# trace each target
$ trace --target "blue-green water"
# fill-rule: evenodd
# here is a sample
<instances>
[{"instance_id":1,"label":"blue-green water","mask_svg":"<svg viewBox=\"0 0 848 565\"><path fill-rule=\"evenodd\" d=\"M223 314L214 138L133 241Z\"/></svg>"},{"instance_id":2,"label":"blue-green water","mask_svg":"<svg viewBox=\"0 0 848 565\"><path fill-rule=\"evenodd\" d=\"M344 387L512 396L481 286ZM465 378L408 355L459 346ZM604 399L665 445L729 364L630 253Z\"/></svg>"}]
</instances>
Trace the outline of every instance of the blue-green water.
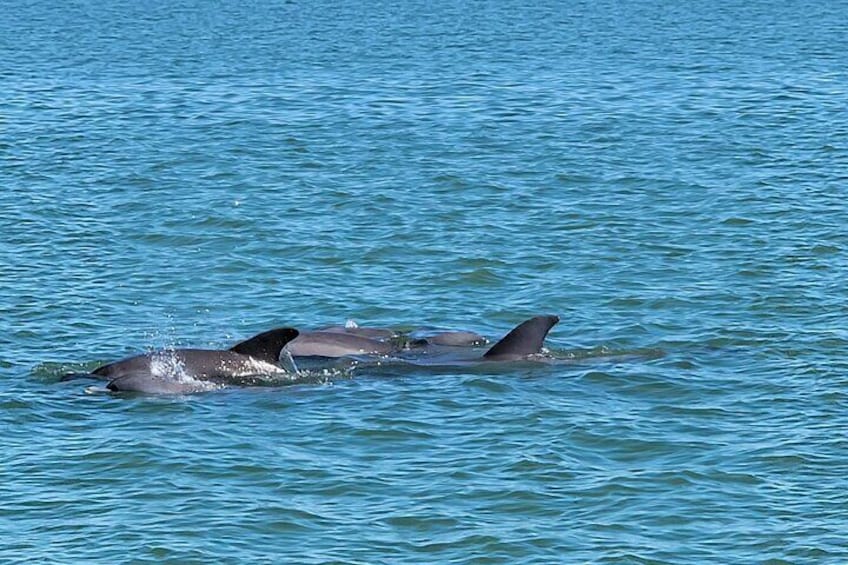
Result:
<instances>
[{"instance_id":1,"label":"blue-green water","mask_svg":"<svg viewBox=\"0 0 848 565\"><path fill-rule=\"evenodd\" d=\"M0 562L343 563L845 563L848 559L848 328L848 203L848 35L846 2L436 2L262 2L5 2L0 20L0 454ZM465 328L496 337L529 315L549 312L562 316L547 344L575 364L486 370L373 369L290 386L235 389L180 397L91 395L80 381L57 383L60 374L159 346L223 347L276 325L312 327L354 319L363 324Z\"/></svg>"}]
</instances>

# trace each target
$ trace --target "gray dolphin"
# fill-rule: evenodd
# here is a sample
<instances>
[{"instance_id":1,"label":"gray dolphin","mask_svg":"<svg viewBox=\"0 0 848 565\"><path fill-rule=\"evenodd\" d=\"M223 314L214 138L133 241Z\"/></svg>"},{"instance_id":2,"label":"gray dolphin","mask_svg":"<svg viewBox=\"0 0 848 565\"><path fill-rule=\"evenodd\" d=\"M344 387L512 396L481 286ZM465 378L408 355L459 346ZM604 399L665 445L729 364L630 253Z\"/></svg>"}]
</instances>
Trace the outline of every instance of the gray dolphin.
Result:
<instances>
[{"instance_id":1,"label":"gray dolphin","mask_svg":"<svg viewBox=\"0 0 848 565\"><path fill-rule=\"evenodd\" d=\"M477 344L474 332L447 332L443 341L437 333L436 339L422 347L410 349L397 355L398 362L431 367L465 365L477 365L491 362L518 361L527 359L532 360L533 356L541 352L546 337L551 328L559 322L559 317L554 315L542 315L528 319L514 328L487 350L481 353L481 348L473 346Z\"/></svg>"},{"instance_id":2,"label":"gray dolphin","mask_svg":"<svg viewBox=\"0 0 848 565\"><path fill-rule=\"evenodd\" d=\"M273 375L287 372L276 363L284 346L300 334L294 328L278 328L261 333L226 350L185 349L163 350L131 357L99 367L91 373L96 376L110 380L106 386L109 390L154 393L187 393L219 388L224 385L242 382L249 382L249 378L261 375Z\"/></svg>"},{"instance_id":3,"label":"gray dolphin","mask_svg":"<svg viewBox=\"0 0 848 565\"><path fill-rule=\"evenodd\" d=\"M286 344L284 350L294 357L304 357L309 356L335 358L362 355L384 355L392 352L397 348L392 343L378 340L355 334L339 331L324 331L301 332L297 337Z\"/></svg>"}]
</instances>

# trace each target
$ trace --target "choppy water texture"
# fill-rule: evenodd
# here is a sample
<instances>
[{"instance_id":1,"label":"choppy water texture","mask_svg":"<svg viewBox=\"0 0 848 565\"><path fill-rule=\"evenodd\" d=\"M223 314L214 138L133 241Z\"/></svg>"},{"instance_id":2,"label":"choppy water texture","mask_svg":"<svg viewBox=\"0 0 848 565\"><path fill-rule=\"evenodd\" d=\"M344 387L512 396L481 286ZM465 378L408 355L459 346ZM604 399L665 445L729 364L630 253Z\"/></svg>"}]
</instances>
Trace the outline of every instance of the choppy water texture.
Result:
<instances>
[{"instance_id":1,"label":"choppy water texture","mask_svg":"<svg viewBox=\"0 0 848 565\"><path fill-rule=\"evenodd\" d=\"M848 134L845 2L431 2L260 2L80 2L6 2L0 22L0 180L0 419L0 562L593 563L845 563L848 559L848 378L846 317ZM352 318L364 324L464 328L496 337L529 315L549 312L563 316L547 342L554 352L576 358L574 364L480 369L376 368L291 386L242 388L178 397L91 395L80 382L58 383L58 374L156 347L223 347L275 325L313 327Z\"/></svg>"}]
</instances>

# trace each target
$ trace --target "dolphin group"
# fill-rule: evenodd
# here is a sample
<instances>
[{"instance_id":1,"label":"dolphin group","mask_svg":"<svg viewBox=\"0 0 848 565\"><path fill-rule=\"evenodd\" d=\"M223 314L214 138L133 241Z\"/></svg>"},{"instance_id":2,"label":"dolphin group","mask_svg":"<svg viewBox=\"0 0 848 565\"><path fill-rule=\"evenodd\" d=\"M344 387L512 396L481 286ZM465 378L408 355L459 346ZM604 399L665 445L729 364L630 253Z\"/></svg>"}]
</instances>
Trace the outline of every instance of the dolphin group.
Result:
<instances>
[{"instance_id":1,"label":"dolphin group","mask_svg":"<svg viewBox=\"0 0 848 565\"><path fill-rule=\"evenodd\" d=\"M301 331L299 335L285 345L284 350L294 357L321 357L332 358L379 355L402 354L406 351L414 351L417 358L434 351L445 352L444 348L471 348L488 342L483 336L470 331L439 331L419 338L405 339L397 333L383 328L365 328L354 326L324 328L316 331ZM544 315L532 318L518 325L494 345L480 355L480 359L490 361L519 359L540 352L548 332L560 320L556 315Z\"/></svg>"},{"instance_id":2,"label":"dolphin group","mask_svg":"<svg viewBox=\"0 0 848 565\"><path fill-rule=\"evenodd\" d=\"M352 323L307 332L288 327L276 328L256 335L225 350L191 349L162 350L134 356L98 367L89 373L64 375L63 380L82 376L105 379L107 390L164 394L196 392L240 384L251 384L263 376L285 376L297 371L293 359L330 359L349 358L361 361L390 359L403 363L420 364L435 360L434 364L503 362L530 359L541 352L547 334L560 319L554 315L542 315L528 319L515 327L488 349L482 350L479 346L488 342L482 335L466 331L438 331L411 338L387 328L363 328Z\"/></svg>"}]
</instances>

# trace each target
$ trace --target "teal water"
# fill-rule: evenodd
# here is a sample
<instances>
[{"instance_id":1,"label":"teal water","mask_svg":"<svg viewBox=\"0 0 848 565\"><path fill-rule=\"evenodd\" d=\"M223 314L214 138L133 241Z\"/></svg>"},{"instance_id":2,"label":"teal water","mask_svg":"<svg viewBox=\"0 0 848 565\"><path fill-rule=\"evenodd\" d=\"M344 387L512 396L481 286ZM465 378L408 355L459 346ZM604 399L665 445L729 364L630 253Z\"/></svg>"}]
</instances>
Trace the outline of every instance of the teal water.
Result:
<instances>
[{"instance_id":1,"label":"teal water","mask_svg":"<svg viewBox=\"0 0 848 565\"><path fill-rule=\"evenodd\" d=\"M845 2L493 2L121 2L6 3L0 21L0 418L0 562L55 563L845 563L848 559L848 329L848 204L848 70ZM290 386L242 388L178 397L86 394L87 382L57 382L60 374L157 347L223 347L276 325L312 327L354 319L364 325L463 327L496 337L531 314L560 314L547 346L574 364L478 369L373 368Z\"/></svg>"}]
</instances>

